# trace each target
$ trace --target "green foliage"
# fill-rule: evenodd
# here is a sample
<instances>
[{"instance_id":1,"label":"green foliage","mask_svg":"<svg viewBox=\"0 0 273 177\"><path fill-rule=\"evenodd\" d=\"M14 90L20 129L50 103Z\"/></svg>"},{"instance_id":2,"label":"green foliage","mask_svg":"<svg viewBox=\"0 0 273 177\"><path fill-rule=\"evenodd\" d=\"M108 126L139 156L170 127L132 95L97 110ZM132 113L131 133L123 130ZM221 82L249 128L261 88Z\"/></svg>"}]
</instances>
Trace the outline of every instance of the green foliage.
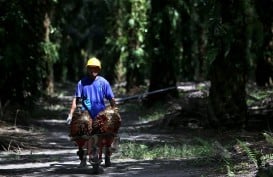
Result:
<instances>
[{"instance_id":1,"label":"green foliage","mask_svg":"<svg viewBox=\"0 0 273 177\"><path fill-rule=\"evenodd\" d=\"M249 97L247 100L247 104L250 105L251 105L257 102L265 100L266 98L270 98L273 94L273 91L270 89L255 89L247 88L247 90Z\"/></svg>"},{"instance_id":2,"label":"green foliage","mask_svg":"<svg viewBox=\"0 0 273 177\"><path fill-rule=\"evenodd\" d=\"M147 30L148 19L147 14L148 9L148 5L146 0L130 0L130 6L127 10L128 16L127 22L123 25L125 35L127 36L126 46L124 51L126 54L122 61L126 69L126 75L127 87L130 89L134 85L139 85L139 83L143 83L146 75L147 64L146 60L145 43L144 43Z\"/></svg>"},{"instance_id":3,"label":"green foliage","mask_svg":"<svg viewBox=\"0 0 273 177\"><path fill-rule=\"evenodd\" d=\"M233 177L236 175L234 173L232 164L227 160L225 160L225 164L227 172L227 176L229 177Z\"/></svg>"},{"instance_id":4,"label":"green foliage","mask_svg":"<svg viewBox=\"0 0 273 177\"><path fill-rule=\"evenodd\" d=\"M273 159L273 153L269 153L271 154L266 154L261 157L261 161L263 162L263 165L267 163L265 162L272 161Z\"/></svg>"},{"instance_id":5,"label":"green foliage","mask_svg":"<svg viewBox=\"0 0 273 177\"><path fill-rule=\"evenodd\" d=\"M243 22L247 27L247 36L248 45L244 51L248 51L248 62L251 67L251 73L255 73L257 51L263 46L264 36L262 27L266 21L261 21L260 15L265 20L272 21L270 16L262 13L264 8L269 13L271 8L262 3L246 1L241 1L236 8L240 6L244 15L235 17L228 23L221 14L226 10L220 7L220 1L195 0L191 1L167 1L135 0L75 1L62 1L58 0L42 1L26 1L15 0L11 1L3 1L1 5L1 12L0 23L4 25L0 27L0 47L1 75L3 79L0 82L2 93L7 93L2 100L7 100L11 97L23 100L25 95L33 95L40 90L41 75L48 74L45 70L48 64L53 64L57 68L56 75L61 74L73 81L83 75L82 66L88 56L96 55L103 60L103 72L108 78L117 73L118 82L132 82L133 86L138 84L136 80L144 80L143 84L147 84L146 80L150 81L149 73L159 79L155 81L160 87L166 85L165 81L176 77L180 80L189 80L206 79L205 75L218 54L222 50L224 60L230 53L231 42L245 40L240 36L234 36L236 30L241 30L240 26ZM50 42L41 42L44 38L44 32L43 19L46 12L49 16L53 26L54 34L50 34ZM239 63L227 60L227 63L238 68L246 69ZM267 56L272 56L271 50L260 51ZM159 61L163 63L161 68L150 61ZM6 82L9 78L17 80L16 84ZM163 75L158 75L158 70L165 71ZM10 90L3 90L7 83ZM155 72L151 72L151 66L155 67ZM154 15L156 8L162 8ZM151 9L151 4L155 4L155 8ZM239 79L246 78L239 75ZM127 74L131 76L125 79ZM254 95L260 98L264 96ZM12 69L17 68L17 72ZM172 84L177 82L174 80Z\"/></svg>"},{"instance_id":6,"label":"green foliage","mask_svg":"<svg viewBox=\"0 0 273 177\"><path fill-rule=\"evenodd\" d=\"M248 147L246 143L241 141L238 138L237 141L242 149L244 150L245 153L246 151L247 156L254 164L257 169L260 165L259 163L260 159L259 160L260 156L259 153L255 150Z\"/></svg>"},{"instance_id":7,"label":"green foliage","mask_svg":"<svg viewBox=\"0 0 273 177\"><path fill-rule=\"evenodd\" d=\"M266 90L268 91L264 90L257 90L256 92L252 92L251 95L252 96L256 99L258 100L262 100L269 97L272 93L273 95L273 91L271 90Z\"/></svg>"},{"instance_id":8,"label":"green foliage","mask_svg":"<svg viewBox=\"0 0 273 177\"><path fill-rule=\"evenodd\" d=\"M44 57L46 61L46 62L54 64L52 63L54 63L58 61L59 59L59 48L60 48L59 44L48 41L46 42L41 42L41 47L44 53L45 53L45 57Z\"/></svg>"},{"instance_id":9,"label":"green foliage","mask_svg":"<svg viewBox=\"0 0 273 177\"><path fill-rule=\"evenodd\" d=\"M263 133L264 138L265 136L266 141L272 145L273 145L273 139L272 135L269 134L265 132L266 133Z\"/></svg>"}]
</instances>

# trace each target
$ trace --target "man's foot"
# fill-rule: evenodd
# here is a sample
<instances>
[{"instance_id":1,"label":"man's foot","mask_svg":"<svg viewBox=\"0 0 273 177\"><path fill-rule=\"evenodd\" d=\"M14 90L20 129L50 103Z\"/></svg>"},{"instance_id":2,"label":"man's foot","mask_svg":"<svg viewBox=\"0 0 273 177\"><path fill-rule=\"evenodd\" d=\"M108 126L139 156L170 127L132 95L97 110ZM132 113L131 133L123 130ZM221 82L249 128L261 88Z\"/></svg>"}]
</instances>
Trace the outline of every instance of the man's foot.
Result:
<instances>
[{"instance_id":1,"label":"man's foot","mask_svg":"<svg viewBox=\"0 0 273 177\"><path fill-rule=\"evenodd\" d=\"M86 167L87 166L86 159L87 158L83 158L80 163L80 167Z\"/></svg>"},{"instance_id":2,"label":"man's foot","mask_svg":"<svg viewBox=\"0 0 273 177\"><path fill-rule=\"evenodd\" d=\"M110 156L105 156L105 167L110 167L111 165Z\"/></svg>"},{"instance_id":3,"label":"man's foot","mask_svg":"<svg viewBox=\"0 0 273 177\"><path fill-rule=\"evenodd\" d=\"M82 160L84 155L84 150L80 148L77 152L77 154L80 160Z\"/></svg>"},{"instance_id":4,"label":"man's foot","mask_svg":"<svg viewBox=\"0 0 273 177\"><path fill-rule=\"evenodd\" d=\"M119 145L120 141L120 137L119 136L115 136L111 145L110 150L112 153L115 152L119 151L118 150Z\"/></svg>"},{"instance_id":5,"label":"man's foot","mask_svg":"<svg viewBox=\"0 0 273 177\"><path fill-rule=\"evenodd\" d=\"M80 165L80 167L86 167L87 165L86 161L87 161L86 157L87 151L86 149L79 148L79 151L78 149L77 154L80 160L81 160Z\"/></svg>"},{"instance_id":6,"label":"man's foot","mask_svg":"<svg viewBox=\"0 0 273 177\"><path fill-rule=\"evenodd\" d=\"M102 161L103 160L95 157L91 157L90 159L89 157L89 162L91 165L96 164L100 164Z\"/></svg>"}]
</instances>

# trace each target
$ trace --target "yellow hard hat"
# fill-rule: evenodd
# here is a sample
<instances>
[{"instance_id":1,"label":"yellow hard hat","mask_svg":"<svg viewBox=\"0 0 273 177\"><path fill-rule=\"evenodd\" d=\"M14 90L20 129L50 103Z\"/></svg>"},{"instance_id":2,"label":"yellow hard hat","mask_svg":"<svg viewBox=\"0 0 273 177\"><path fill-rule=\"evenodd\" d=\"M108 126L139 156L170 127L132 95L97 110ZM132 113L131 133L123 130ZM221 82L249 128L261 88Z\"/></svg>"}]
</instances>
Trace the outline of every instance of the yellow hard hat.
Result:
<instances>
[{"instance_id":1,"label":"yellow hard hat","mask_svg":"<svg viewBox=\"0 0 273 177\"><path fill-rule=\"evenodd\" d=\"M101 63L97 58L93 57L89 59L86 65L87 66L96 66L100 68L101 70Z\"/></svg>"}]
</instances>

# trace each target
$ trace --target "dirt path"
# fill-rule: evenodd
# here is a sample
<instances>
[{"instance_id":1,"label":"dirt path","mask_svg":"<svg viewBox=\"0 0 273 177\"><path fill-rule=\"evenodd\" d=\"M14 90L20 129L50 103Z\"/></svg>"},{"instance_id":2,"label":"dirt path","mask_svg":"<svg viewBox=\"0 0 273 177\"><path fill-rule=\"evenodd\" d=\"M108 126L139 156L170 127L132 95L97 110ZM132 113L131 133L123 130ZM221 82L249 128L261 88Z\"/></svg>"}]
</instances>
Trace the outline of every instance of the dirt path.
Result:
<instances>
[{"instance_id":1,"label":"dirt path","mask_svg":"<svg viewBox=\"0 0 273 177\"><path fill-rule=\"evenodd\" d=\"M79 161L76 155L77 148L67 135L67 129L64 120L54 119L45 119L40 121L40 126L43 126L45 130L37 134L33 141L37 141L36 138L40 138L39 148L28 150L19 150L16 152L8 151L0 153L0 176L37 176L88 176L92 175L92 167L82 168L79 167ZM179 177L182 176L188 177L201 176L206 169L194 169L188 166L186 161L180 161L155 160L139 161L131 159L119 159L117 154L113 154L112 163L113 163L112 167L106 168L101 168L101 174L97 175L102 177L129 176L149 177L156 176L162 177L167 176ZM131 125L131 121L126 120L121 128L121 142L123 139L132 139L136 140L137 137L144 139L151 135L147 134L143 135L134 133ZM18 131L22 131L19 128ZM33 147L35 143L33 142Z\"/></svg>"},{"instance_id":2,"label":"dirt path","mask_svg":"<svg viewBox=\"0 0 273 177\"><path fill-rule=\"evenodd\" d=\"M69 139L68 134L68 128L65 124L64 116L57 114L52 116L48 115L43 119L36 122L34 127L30 129L28 128L21 129L12 127L7 127L1 129L0 134L13 133L17 137L19 136L26 141L19 144L17 140L18 148L16 151L8 151L0 152L0 176L11 176L15 177L30 176L36 177L55 176L77 176L81 177L94 175L90 166L83 168L79 167L80 162L76 154L77 148ZM107 168L101 167L100 174L94 176L103 177L163 177L218 177L227 176L216 171L217 161L212 162L196 164L196 160L192 159L164 160L147 160L121 159L118 153L114 153L112 157L112 166ZM154 140L166 141L167 142L178 138L177 133L166 133L151 131L142 131L139 123L136 118L136 113L125 110L121 106L120 108L123 121L120 130L121 144L124 141L130 141L134 142L139 140L148 142ZM180 138L192 138L190 132L185 133L182 129ZM248 173L240 176L249 177L255 176L253 172ZM28 144L29 148L22 148L19 147L25 145L23 143ZM202 134L205 132L197 132L197 135ZM70 101L70 96L65 98Z\"/></svg>"},{"instance_id":3,"label":"dirt path","mask_svg":"<svg viewBox=\"0 0 273 177\"><path fill-rule=\"evenodd\" d=\"M35 137L28 139L32 141L33 147L38 147L30 150L21 150L18 148L17 152L10 151L0 152L0 176L11 176L15 177L30 176L40 177L49 176L88 176L92 175L92 167L80 168L78 158L76 154L77 148L67 135L67 128L64 120L51 118L40 120L38 125L45 129L37 133ZM174 177L195 177L204 175L209 176L208 174L213 170L206 167L200 167L198 168L189 166L189 160L143 160L145 161L130 159L119 159L119 154L117 153L112 156L112 166L107 168L101 168L101 173L95 176L108 177L113 177L117 176L122 177L130 176L147 177L154 177L152 176L163 177L171 176ZM129 120L128 114L124 113L122 118L124 119L122 126L120 130L121 142L126 139L134 141L140 139L149 141L151 137L158 137L163 135L150 134L146 132L142 134L135 131L133 120ZM24 137L28 138L29 134L34 132L23 131L22 129L17 129L17 132L21 132ZM13 128L6 128L10 130Z\"/></svg>"}]
</instances>

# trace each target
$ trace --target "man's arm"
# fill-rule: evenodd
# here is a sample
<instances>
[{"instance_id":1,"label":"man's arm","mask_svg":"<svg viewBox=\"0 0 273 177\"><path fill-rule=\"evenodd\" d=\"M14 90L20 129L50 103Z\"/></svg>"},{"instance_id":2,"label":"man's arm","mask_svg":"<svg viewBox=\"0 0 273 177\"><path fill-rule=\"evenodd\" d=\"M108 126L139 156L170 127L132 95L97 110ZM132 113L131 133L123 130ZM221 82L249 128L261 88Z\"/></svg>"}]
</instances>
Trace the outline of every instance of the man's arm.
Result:
<instances>
[{"instance_id":1,"label":"man's arm","mask_svg":"<svg viewBox=\"0 0 273 177\"><path fill-rule=\"evenodd\" d=\"M69 115L73 115L74 112L76 108L76 97L74 97L72 101L71 108L69 114Z\"/></svg>"},{"instance_id":2,"label":"man's arm","mask_svg":"<svg viewBox=\"0 0 273 177\"><path fill-rule=\"evenodd\" d=\"M116 103L114 98L110 99L112 100L109 100L111 108L115 108L116 107Z\"/></svg>"},{"instance_id":3,"label":"man's arm","mask_svg":"<svg viewBox=\"0 0 273 177\"><path fill-rule=\"evenodd\" d=\"M71 108L66 121L66 122L69 126L72 120L73 114L76 108L76 97L74 97L72 101Z\"/></svg>"}]
</instances>

